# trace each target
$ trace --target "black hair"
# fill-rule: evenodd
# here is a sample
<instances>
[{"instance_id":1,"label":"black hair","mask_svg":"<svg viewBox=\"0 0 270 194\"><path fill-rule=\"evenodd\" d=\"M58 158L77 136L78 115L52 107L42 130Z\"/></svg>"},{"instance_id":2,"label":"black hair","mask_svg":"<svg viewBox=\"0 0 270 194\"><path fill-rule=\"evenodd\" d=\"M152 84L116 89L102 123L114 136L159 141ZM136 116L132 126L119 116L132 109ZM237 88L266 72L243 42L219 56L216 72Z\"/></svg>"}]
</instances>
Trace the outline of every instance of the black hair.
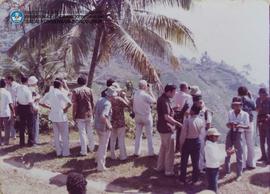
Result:
<instances>
[{"instance_id":1,"label":"black hair","mask_svg":"<svg viewBox=\"0 0 270 194\"><path fill-rule=\"evenodd\" d=\"M54 88L58 88L57 89L61 88L62 84L62 82L58 80L56 80L53 82Z\"/></svg>"},{"instance_id":2,"label":"black hair","mask_svg":"<svg viewBox=\"0 0 270 194\"><path fill-rule=\"evenodd\" d=\"M23 84L27 83L28 79L29 78L23 75L21 77L21 83Z\"/></svg>"},{"instance_id":3,"label":"black hair","mask_svg":"<svg viewBox=\"0 0 270 194\"><path fill-rule=\"evenodd\" d=\"M202 95L193 95L192 98L194 103L200 101L198 100L202 100Z\"/></svg>"},{"instance_id":4,"label":"black hair","mask_svg":"<svg viewBox=\"0 0 270 194\"><path fill-rule=\"evenodd\" d=\"M167 84L164 89L165 93L174 91L174 89L175 91L177 87L176 86L176 85L171 84Z\"/></svg>"},{"instance_id":5,"label":"black hair","mask_svg":"<svg viewBox=\"0 0 270 194\"><path fill-rule=\"evenodd\" d=\"M108 79L106 83L107 87L113 86L111 85L116 81L114 80L110 78L111 79Z\"/></svg>"},{"instance_id":6,"label":"black hair","mask_svg":"<svg viewBox=\"0 0 270 194\"><path fill-rule=\"evenodd\" d=\"M11 75L7 75L6 78L7 80L14 81L14 77Z\"/></svg>"},{"instance_id":7,"label":"black hair","mask_svg":"<svg viewBox=\"0 0 270 194\"><path fill-rule=\"evenodd\" d=\"M247 96L248 94L248 89L244 86L240 86L238 89L238 95L241 96Z\"/></svg>"},{"instance_id":8,"label":"black hair","mask_svg":"<svg viewBox=\"0 0 270 194\"><path fill-rule=\"evenodd\" d=\"M193 104L191 108L191 111L196 115L198 115L202 109L202 107L200 107L195 104Z\"/></svg>"},{"instance_id":9,"label":"black hair","mask_svg":"<svg viewBox=\"0 0 270 194\"><path fill-rule=\"evenodd\" d=\"M267 89L265 88L260 88L258 93L261 94L268 94L267 91Z\"/></svg>"},{"instance_id":10,"label":"black hair","mask_svg":"<svg viewBox=\"0 0 270 194\"><path fill-rule=\"evenodd\" d=\"M181 91L185 89L186 87L188 89L189 88L187 84L185 83L181 83L180 86L179 86Z\"/></svg>"},{"instance_id":11,"label":"black hair","mask_svg":"<svg viewBox=\"0 0 270 194\"><path fill-rule=\"evenodd\" d=\"M87 182L83 175L75 172L72 172L68 174L67 179L66 186L69 193L70 194L86 194L86 188Z\"/></svg>"},{"instance_id":12,"label":"black hair","mask_svg":"<svg viewBox=\"0 0 270 194\"><path fill-rule=\"evenodd\" d=\"M85 76L82 75L78 77L77 82L80 86L82 86L86 84L87 80Z\"/></svg>"},{"instance_id":13,"label":"black hair","mask_svg":"<svg viewBox=\"0 0 270 194\"><path fill-rule=\"evenodd\" d=\"M4 79L1 79L0 82L0 88L5 88L6 87L6 83Z\"/></svg>"}]
</instances>

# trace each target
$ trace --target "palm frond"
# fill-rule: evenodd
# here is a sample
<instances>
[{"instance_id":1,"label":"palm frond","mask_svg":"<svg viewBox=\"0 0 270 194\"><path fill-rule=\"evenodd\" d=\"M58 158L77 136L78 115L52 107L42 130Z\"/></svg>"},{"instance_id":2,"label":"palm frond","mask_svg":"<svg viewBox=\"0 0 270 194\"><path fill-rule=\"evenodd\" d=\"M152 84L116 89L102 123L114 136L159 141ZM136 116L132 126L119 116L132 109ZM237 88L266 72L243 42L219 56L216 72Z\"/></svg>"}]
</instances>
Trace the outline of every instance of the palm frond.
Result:
<instances>
[{"instance_id":1,"label":"palm frond","mask_svg":"<svg viewBox=\"0 0 270 194\"><path fill-rule=\"evenodd\" d=\"M140 47L124 29L119 25L115 23L111 23L112 25L112 30L110 35L111 37L112 47L115 53L118 54L123 55L129 63L131 63L135 69L141 73L144 77L148 77L150 82L155 83L157 82L160 83L160 81L156 71L153 65L149 62L148 58Z\"/></svg>"},{"instance_id":2,"label":"palm frond","mask_svg":"<svg viewBox=\"0 0 270 194\"><path fill-rule=\"evenodd\" d=\"M163 15L155 14L151 12L143 10L134 10L134 15L138 24L150 29L158 34L163 38L167 40L171 41L179 45L188 45L192 47L196 48L194 39L193 38L192 32L179 21L175 19L173 19Z\"/></svg>"},{"instance_id":3,"label":"palm frond","mask_svg":"<svg viewBox=\"0 0 270 194\"><path fill-rule=\"evenodd\" d=\"M14 45L10 48L9 49L7 53L8 53L9 56L16 54L14 53L19 51L23 48L27 46L27 48L35 48L39 45L40 41L44 44L44 43L51 42L55 40L61 35L65 34L74 24L71 22L74 20L73 16L64 16L59 18L55 19L49 21L36 26L29 31L24 34L21 38L16 41Z\"/></svg>"},{"instance_id":4,"label":"palm frond","mask_svg":"<svg viewBox=\"0 0 270 194\"><path fill-rule=\"evenodd\" d=\"M98 59L98 64L103 63L108 63L113 53L112 44L110 37L106 31L104 31L101 41L99 54Z\"/></svg>"},{"instance_id":5,"label":"palm frond","mask_svg":"<svg viewBox=\"0 0 270 194\"><path fill-rule=\"evenodd\" d=\"M160 4L167 6L175 6L182 7L184 9L190 9L190 8L192 1L193 0L135 0L131 1L134 7L139 8L145 8L149 6L154 6Z\"/></svg>"},{"instance_id":6,"label":"palm frond","mask_svg":"<svg viewBox=\"0 0 270 194\"><path fill-rule=\"evenodd\" d=\"M141 47L142 49L147 51L156 56L168 61L173 67L174 68L180 67L180 64L176 57L173 53L173 50L171 44L167 41L165 40L156 33L151 30L140 25L133 25L135 26L130 26L127 31L132 37Z\"/></svg>"}]
</instances>

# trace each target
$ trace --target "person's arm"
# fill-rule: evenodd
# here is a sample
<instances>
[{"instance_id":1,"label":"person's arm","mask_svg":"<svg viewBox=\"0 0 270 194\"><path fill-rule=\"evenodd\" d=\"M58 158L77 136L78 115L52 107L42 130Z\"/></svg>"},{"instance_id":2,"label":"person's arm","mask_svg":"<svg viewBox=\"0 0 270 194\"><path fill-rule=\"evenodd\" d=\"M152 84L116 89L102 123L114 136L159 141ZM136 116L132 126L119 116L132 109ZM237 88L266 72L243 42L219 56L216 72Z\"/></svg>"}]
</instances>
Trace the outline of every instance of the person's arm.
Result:
<instances>
[{"instance_id":1,"label":"person's arm","mask_svg":"<svg viewBox=\"0 0 270 194\"><path fill-rule=\"evenodd\" d=\"M110 112L111 108L111 105L109 104L105 104L104 108L101 115L102 120L105 124L107 129L110 130L112 129L112 125L110 120L109 117Z\"/></svg>"},{"instance_id":2,"label":"person's arm","mask_svg":"<svg viewBox=\"0 0 270 194\"><path fill-rule=\"evenodd\" d=\"M187 135L188 125L188 119L185 119L183 125L180 136L180 139L179 143L180 147L180 152L182 152L182 148Z\"/></svg>"},{"instance_id":3,"label":"person's arm","mask_svg":"<svg viewBox=\"0 0 270 194\"><path fill-rule=\"evenodd\" d=\"M150 96L148 98L148 102L152 104L155 103L156 103L156 98L154 94L153 95L152 85L149 85L148 89L148 93Z\"/></svg>"},{"instance_id":4,"label":"person's arm","mask_svg":"<svg viewBox=\"0 0 270 194\"><path fill-rule=\"evenodd\" d=\"M45 108L50 109L52 108L45 103L46 102L47 102L49 96L49 92L45 94L44 97L40 99L39 105Z\"/></svg>"},{"instance_id":5,"label":"person's arm","mask_svg":"<svg viewBox=\"0 0 270 194\"><path fill-rule=\"evenodd\" d=\"M15 110L14 106L13 105L12 97L10 93L8 93L8 102L10 110L12 114L12 117L15 118L16 117Z\"/></svg>"},{"instance_id":6,"label":"person's arm","mask_svg":"<svg viewBox=\"0 0 270 194\"><path fill-rule=\"evenodd\" d=\"M167 114L165 114L164 117L166 121L174 125L177 125L178 127L182 127L182 124L174 119L173 117Z\"/></svg>"},{"instance_id":7,"label":"person's arm","mask_svg":"<svg viewBox=\"0 0 270 194\"><path fill-rule=\"evenodd\" d=\"M68 99L68 95L67 97L63 92L60 96L60 97L66 104L67 105L63 108L63 112L66 113L67 113L68 109L72 106L72 104L69 98Z\"/></svg>"},{"instance_id":8,"label":"person's arm","mask_svg":"<svg viewBox=\"0 0 270 194\"><path fill-rule=\"evenodd\" d=\"M64 113L67 113L69 108L73 105L69 102L68 102L65 108L63 109Z\"/></svg>"},{"instance_id":9,"label":"person's arm","mask_svg":"<svg viewBox=\"0 0 270 194\"><path fill-rule=\"evenodd\" d=\"M72 94L72 106L73 104L72 108L72 112L73 120L75 121L76 120L77 106L77 100L75 91L73 91Z\"/></svg>"},{"instance_id":10,"label":"person's arm","mask_svg":"<svg viewBox=\"0 0 270 194\"><path fill-rule=\"evenodd\" d=\"M94 104L94 99L93 94L91 88L90 90L91 94L90 95L90 103L93 111L94 113L94 107L95 109Z\"/></svg>"}]
</instances>

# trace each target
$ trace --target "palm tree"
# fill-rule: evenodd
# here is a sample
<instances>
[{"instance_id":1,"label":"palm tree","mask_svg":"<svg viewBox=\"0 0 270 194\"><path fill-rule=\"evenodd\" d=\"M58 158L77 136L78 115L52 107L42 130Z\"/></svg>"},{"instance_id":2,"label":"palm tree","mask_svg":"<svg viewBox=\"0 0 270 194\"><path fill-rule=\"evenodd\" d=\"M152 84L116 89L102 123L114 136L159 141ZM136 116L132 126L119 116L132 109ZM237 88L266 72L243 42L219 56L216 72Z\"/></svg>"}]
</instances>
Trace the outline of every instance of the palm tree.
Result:
<instances>
[{"instance_id":1,"label":"palm tree","mask_svg":"<svg viewBox=\"0 0 270 194\"><path fill-rule=\"evenodd\" d=\"M8 54L12 56L24 48L38 48L39 44L57 43L59 49L65 57L70 56L75 66L78 64L82 64L84 59L90 55L92 55L88 78L88 85L91 86L93 79L96 66L101 62L108 61L113 56L122 56L137 70L152 83L160 83L158 75L154 67L149 60L147 53L161 57L168 61L175 67L179 66L178 58L173 54L170 42L171 41L181 45L196 47L191 32L179 21L162 15L156 14L145 8L159 4L167 6L178 6L188 10L192 0L35 0L29 3L26 14L26 21L31 22L37 22L40 23L29 31L23 36L8 50ZM35 13L42 14L46 21L40 17L35 17Z\"/></svg>"}]
</instances>

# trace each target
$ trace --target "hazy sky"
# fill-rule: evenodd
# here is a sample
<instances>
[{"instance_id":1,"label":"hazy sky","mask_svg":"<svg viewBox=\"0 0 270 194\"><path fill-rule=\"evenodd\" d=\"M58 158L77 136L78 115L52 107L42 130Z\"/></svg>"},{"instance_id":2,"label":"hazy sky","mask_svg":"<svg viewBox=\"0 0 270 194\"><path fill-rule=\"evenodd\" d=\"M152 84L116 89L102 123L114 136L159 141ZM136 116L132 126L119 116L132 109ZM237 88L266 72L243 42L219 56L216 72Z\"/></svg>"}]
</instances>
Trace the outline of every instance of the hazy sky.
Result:
<instances>
[{"instance_id":1,"label":"hazy sky","mask_svg":"<svg viewBox=\"0 0 270 194\"><path fill-rule=\"evenodd\" d=\"M212 59L219 61L223 60L227 63L234 66L241 71L242 66L248 64L252 65L252 81L259 83L268 83L268 33L269 29L268 18L268 4L262 0L237 0L233 1L229 0L206 0L199 2L195 2L190 11L184 11L178 8L170 9L160 9L159 12L168 16L176 18L182 21L193 32L198 50L198 53L187 49L181 49L181 54L190 57L201 55L204 51L208 51L208 53Z\"/></svg>"}]
</instances>

